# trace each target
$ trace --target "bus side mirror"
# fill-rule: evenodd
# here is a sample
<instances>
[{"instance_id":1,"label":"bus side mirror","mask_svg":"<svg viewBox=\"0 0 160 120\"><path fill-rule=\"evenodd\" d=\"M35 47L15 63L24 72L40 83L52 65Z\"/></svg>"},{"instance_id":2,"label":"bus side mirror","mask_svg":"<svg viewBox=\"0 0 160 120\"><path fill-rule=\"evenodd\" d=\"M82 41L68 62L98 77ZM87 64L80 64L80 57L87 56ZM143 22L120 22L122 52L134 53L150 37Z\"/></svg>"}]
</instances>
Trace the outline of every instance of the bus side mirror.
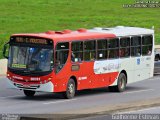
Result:
<instances>
[{"instance_id":1,"label":"bus side mirror","mask_svg":"<svg viewBox=\"0 0 160 120\"><path fill-rule=\"evenodd\" d=\"M7 59L8 59L9 53L9 42L5 44L3 48L3 56Z\"/></svg>"}]
</instances>

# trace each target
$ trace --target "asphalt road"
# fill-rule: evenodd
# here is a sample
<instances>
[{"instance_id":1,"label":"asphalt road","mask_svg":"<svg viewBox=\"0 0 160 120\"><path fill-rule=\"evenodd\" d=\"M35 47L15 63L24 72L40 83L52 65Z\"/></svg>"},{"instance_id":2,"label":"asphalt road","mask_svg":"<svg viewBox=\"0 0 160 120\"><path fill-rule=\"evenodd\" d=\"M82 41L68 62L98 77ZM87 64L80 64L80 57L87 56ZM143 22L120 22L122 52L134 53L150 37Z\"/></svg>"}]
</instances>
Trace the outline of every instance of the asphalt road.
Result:
<instances>
[{"instance_id":1,"label":"asphalt road","mask_svg":"<svg viewBox=\"0 0 160 120\"><path fill-rule=\"evenodd\" d=\"M67 113L76 113L74 114L80 113L85 114L86 110L90 110L90 113L92 113L92 110L98 110L99 107L102 107L108 105L108 106L112 106L130 102L138 101L142 101L147 99L160 98L160 91L159 93L160 85L160 76L155 76L153 78L139 82L131 84L128 85L126 91L122 93L117 93L109 92L107 88L96 89L92 90L87 90L79 91L75 97L74 99L63 99L63 98L60 94L46 93L37 93L34 98L27 98L24 96L22 91L20 91L12 89L8 89L7 87L6 78L0 78L0 113L19 114L40 114Z\"/></svg>"}]
</instances>

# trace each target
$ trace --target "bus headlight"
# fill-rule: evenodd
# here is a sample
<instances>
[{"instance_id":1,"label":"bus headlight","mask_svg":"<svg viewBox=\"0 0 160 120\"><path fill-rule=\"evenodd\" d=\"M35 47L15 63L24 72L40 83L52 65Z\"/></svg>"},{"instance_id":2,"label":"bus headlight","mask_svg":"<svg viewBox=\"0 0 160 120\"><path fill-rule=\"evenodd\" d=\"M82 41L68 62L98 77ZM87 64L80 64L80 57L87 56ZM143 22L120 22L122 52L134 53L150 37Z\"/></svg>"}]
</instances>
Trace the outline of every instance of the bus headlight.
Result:
<instances>
[{"instance_id":1,"label":"bus headlight","mask_svg":"<svg viewBox=\"0 0 160 120\"><path fill-rule=\"evenodd\" d=\"M48 82L49 81L53 78L49 77L51 78L48 78Z\"/></svg>"}]
</instances>

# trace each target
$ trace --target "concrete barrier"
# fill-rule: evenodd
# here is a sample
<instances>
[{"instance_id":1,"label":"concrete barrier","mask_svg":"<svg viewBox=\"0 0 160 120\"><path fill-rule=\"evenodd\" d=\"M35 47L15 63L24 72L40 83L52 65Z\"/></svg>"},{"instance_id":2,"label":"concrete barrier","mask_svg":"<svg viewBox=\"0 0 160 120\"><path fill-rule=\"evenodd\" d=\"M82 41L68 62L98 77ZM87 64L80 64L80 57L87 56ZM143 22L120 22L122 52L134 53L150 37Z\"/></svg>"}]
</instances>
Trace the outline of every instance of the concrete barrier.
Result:
<instances>
[{"instance_id":1,"label":"concrete barrier","mask_svg":"<svg viewBox=\"0 0 160 120\"><path fill-rule=\"evenodd\" d=\"M5 75L7 71L7 59L0 59L0 75Z\"/></svg>"}]
</instances>

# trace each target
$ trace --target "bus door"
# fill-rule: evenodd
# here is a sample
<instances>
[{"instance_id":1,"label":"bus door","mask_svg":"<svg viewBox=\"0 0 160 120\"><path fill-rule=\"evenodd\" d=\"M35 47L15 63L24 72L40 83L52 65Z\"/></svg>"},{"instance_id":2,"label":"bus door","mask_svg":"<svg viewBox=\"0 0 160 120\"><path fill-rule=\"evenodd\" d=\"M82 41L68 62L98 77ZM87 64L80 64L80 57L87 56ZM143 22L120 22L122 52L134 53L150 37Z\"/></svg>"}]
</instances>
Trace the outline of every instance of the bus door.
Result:
<instances>
[{"instance_id":1,"label":"bus door","mask_svg":"<svg viewBox=\"0 0 160 120\"><path fill-rule=\"evenodd\" d=\"M141 74L143 70L142 69L142 59L141 54L142 56L141 43L141 36L135 36L131 38L131 56L133 60L134 69L133 70L134 78L134 82L137 81L139 81L141 78Z\"/></svg>"},{"instance_id":2,"label":"bus door","mask_svg":"<svg viewBox=\"0 0 160 120\"><path fill-rule=\"evenodd\" d=\"M147 36L143 36L142 39L142 58L141 62L142 60L142 64L141 68L143 69L143 72L141 76L141 79L146 79L150 77L151 75L152 77L153 71L152 72L153 64L153 55L152 51L154 50L152 50L153 46L152 48L153 44L153 36L151 35L145 35Z\"/></svg>"},{"instance_id":3,"label":"bus door","mask_svg":"<svg viewBox=\"0 0 160 120\"><path fill-rule=\"evenodd\" d=\"M59 80L58 82L60 82L60 80L63 81L60 79L64 79L69 75L65 73L69 73L69 65L68 65L69 63L67 62L69 53L69 42L59 42L61 43L57 43L56 47L56 51L55 58L56 59L55 64L55 71ZM63 84L62 82L61 84Z\"/></svg>"},{"instance_id":4,"label":"bus door","mask_svg":"<svg viewBox=\"0 0 160 120\"><path fill-rule=\"evenodd\" d=\"M150 73L151 61L152 45L152 36L144 36L140 37L140 36L138 37L132 37L131 42L131 56L134 57L134 63L135 77L135 81L137 81L148 78L152 73Z\"/></svg>"}]
</instances>

